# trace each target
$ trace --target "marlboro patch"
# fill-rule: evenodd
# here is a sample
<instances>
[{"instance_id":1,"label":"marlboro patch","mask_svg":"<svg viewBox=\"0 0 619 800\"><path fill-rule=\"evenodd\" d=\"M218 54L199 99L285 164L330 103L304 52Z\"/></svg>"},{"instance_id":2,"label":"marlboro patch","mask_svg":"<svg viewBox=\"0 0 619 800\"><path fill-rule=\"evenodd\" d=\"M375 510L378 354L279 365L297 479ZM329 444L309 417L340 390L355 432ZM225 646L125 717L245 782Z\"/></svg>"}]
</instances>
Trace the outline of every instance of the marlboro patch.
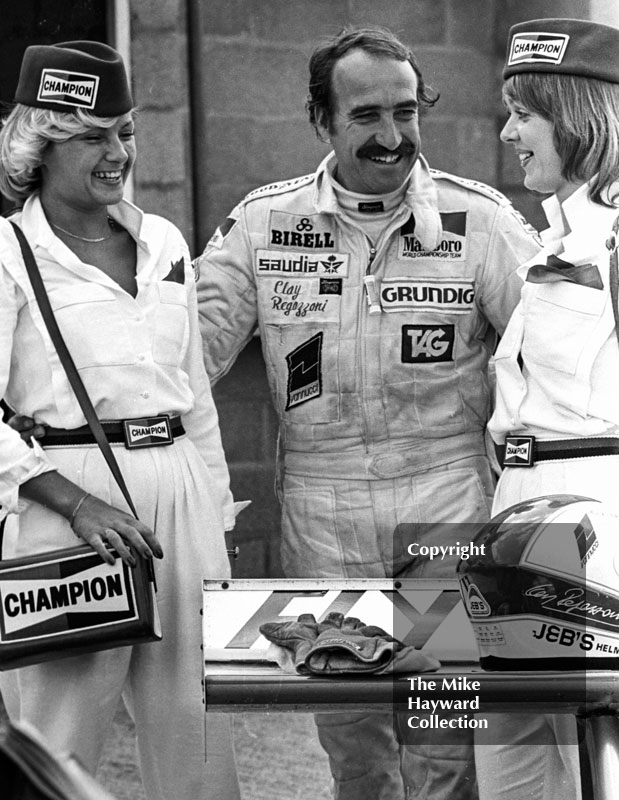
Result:
<instances>
[{"instance_id":1,"label":"marlboro patch","mask_svg":"<svg viewBox=\"0 0 619 800\"><path fill-rule=\"evenodd\" d=\"M167 415L151 418L142 418L127 420L123 421L125 437L125 446L129 449L167 445L173 443L173 438L171 430L170 421Z\"/></svg>"},{"instance_id":2,"label":"marlboro patch","mask_svg":"<svg viewBox=\"0 0 619 800\"><path fill-rule=\"evenodd\" d=\"M54 551L24 558L0 561L0 669L7 669L62 657L161 638L160 629L149 565L140 557L136 569L131 569L118 557L113 566L103 562L100 556L87 545L74 548Z\"/></svg>"},{"instance_id":3,"label":"marlboro patch","mask_svg":"<svg viewBox=\"0 0 619 800\"><path fill-rule=\"evenodd\" d=\"M78 106L85 109L94 109L96 101L99 83L99 77L95 75L71 72L55 69L43 69L36 100L55 103L72 107Z\"/></svg>"}]
</instances>

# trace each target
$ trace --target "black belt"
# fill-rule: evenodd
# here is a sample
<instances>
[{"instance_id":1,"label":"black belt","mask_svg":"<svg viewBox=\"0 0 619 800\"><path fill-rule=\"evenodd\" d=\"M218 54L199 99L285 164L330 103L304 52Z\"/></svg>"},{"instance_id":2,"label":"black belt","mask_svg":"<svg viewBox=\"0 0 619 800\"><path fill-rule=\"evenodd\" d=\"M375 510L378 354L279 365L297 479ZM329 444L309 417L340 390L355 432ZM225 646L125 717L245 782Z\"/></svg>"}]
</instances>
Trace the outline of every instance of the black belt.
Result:
<instances>
[{"instance_id":1,"label":"black belt","mask_svg":"<svg viewBox=\"0 0 619 800\"><path fill-rule=\"evenodd\" d=\"M506 436L506 445L495 445L498 461L504 467L529 467L538 462L572 459L586 458L615 455L619 455L619 437L586 437L570 439L538 441L534 436L514 436Z\"/></svg>"},{"instance_id":2,"label":"black belt","mask_svg":"<svg viewBox=\"0 0 619 800\"><path fill-rule=\"evenodd\" d=\"M111 443L122 443L130 449L158 446L171 444L174 438L185 434L181 418L164 415L155 417L103 422L101 424L107 439ZM96 444L96 441L88 425L73 429L59 429L47 426L45 436L38 442L44 447Z\"/></svg>"}]
</instances>

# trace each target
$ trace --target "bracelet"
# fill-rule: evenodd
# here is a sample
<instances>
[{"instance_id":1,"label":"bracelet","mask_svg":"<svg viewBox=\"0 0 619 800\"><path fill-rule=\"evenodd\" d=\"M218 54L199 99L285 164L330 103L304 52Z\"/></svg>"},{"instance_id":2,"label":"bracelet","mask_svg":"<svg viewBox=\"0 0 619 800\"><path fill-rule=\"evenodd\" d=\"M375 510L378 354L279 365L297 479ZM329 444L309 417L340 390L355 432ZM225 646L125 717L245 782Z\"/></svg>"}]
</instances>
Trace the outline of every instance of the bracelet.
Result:
<instances>
[{"instance_id":1,"label":"bracelet","mask_svg":"<svg viewBox=\"0 0 619 800\"><path fill-rule=\"evenodd\" d=\"M72 528L74 523L75 518L84 502L91 494L86 491L82 496L77 503L70 516L69 521Z\"/></svg>"}]
</instances>

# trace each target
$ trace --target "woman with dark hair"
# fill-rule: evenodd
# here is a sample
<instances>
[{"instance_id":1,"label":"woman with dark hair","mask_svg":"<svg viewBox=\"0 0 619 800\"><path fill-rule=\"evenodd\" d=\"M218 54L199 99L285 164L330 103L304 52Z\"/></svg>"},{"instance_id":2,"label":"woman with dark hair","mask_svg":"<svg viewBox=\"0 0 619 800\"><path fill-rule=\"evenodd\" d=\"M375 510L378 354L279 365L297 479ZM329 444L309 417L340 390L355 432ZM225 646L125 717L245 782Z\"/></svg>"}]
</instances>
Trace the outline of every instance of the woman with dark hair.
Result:
<instances>
[{"instance_id":1,"label":"woman with dark hair","mask_svg":"<svg viewBox=\"0 0 619 800\"><path fill-rule=\"evenodd\" d=\"M580 20L548 19L520 23L511 29L502 96L510 116L501 133L502 141L513 146L524 171L525 187L550 196L542 202L550 227L542 233L543 251L518 269L524 282L520 300L496 352L497 404L488 428L501 454L503 470L494 499L493 514L522 501L544 495L571 494L587 496L616 506L619 475L619 343L616 331L617 309L612 297L608 242L619 210L619 29ZM493 718L493 742L476 747L476 762L481 800L573 800L581 796L575 719L567 715L511 714ZM528 468L518 468L528 454Z\"/></svg>"},{"instance_id":2,"label":"woman with dark hair","mask_svg":"<svg viewBox=\"0 0 619 800\"><path fill-rule=\"evenodd\" d=\"M22 64L15 105L0 134L0 190L20 207L10 218L20 226L31 245L59 326L96 411L105 429L141 520L136 519L128 509L93 438L42 320L12 226L0 219L0 393L14 410L46 428L46 435L30 448L6 423L0 423L0 511L7 517L3 557L21 556L76 545L76 537L91 545L107 562L114 561L110 546L131 566L136 554L155 559L163 640L34 665L2 674L0 683L10 718L31 723L59 750L71 751L94 773L121 696L135 721L142 776L148 800L239 800L228 719L209 715L205 757L200 614L202 578L230 575L223 530L234 527L234 511L216 413L202 362L194 277L187 246L179 231L167 220L144 213L123 198L124 185L136 157L133 104L122 59L111 47L93 41L28 47ZM162 448L153 434L139 449L126 449L122 440L123 423L132 420L147 430L167 426L169 443Z\"/></svg>"}]
</instances>

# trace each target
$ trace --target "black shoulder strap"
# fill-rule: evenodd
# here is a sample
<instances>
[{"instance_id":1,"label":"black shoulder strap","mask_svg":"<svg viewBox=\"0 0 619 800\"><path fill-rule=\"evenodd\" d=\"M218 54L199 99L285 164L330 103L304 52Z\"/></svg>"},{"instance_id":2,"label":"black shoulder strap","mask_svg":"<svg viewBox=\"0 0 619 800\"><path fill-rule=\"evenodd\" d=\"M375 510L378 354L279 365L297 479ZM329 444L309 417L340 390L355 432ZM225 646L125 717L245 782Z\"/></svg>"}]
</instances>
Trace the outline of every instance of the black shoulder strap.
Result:
<instances>
[{"instance_id":1,"label":"black shoulder strap","mask_svg":"<svg viewBox=\"0 0 619 800\"><path fill-rule=\"evenodd\" d=\"M610 251L609 270L609 282L612 306L615 323L615 332L619 343L619 271L618 260L619 262L618 251L619 243L617 239L619 228L619 215L615 220L612 227L612 234L607 242L607 246Z\"/></svg>"},{"instance_id":2,"label":"black shoulder strap","mask_svg":"<svg viewBox=\"0 0 619 800\"><path fill-rule=\"evenodd\" d=\"M113 475L124 496L131 511L137 520L137 514L132 500L119 467L103 429L76 367L64 341L51 307L37 264L29 244L21 228L11 221L21 250L26 268L42 315L50 336L65 370L70 383L92 432Z\"/></svg>"}]
</instances>

